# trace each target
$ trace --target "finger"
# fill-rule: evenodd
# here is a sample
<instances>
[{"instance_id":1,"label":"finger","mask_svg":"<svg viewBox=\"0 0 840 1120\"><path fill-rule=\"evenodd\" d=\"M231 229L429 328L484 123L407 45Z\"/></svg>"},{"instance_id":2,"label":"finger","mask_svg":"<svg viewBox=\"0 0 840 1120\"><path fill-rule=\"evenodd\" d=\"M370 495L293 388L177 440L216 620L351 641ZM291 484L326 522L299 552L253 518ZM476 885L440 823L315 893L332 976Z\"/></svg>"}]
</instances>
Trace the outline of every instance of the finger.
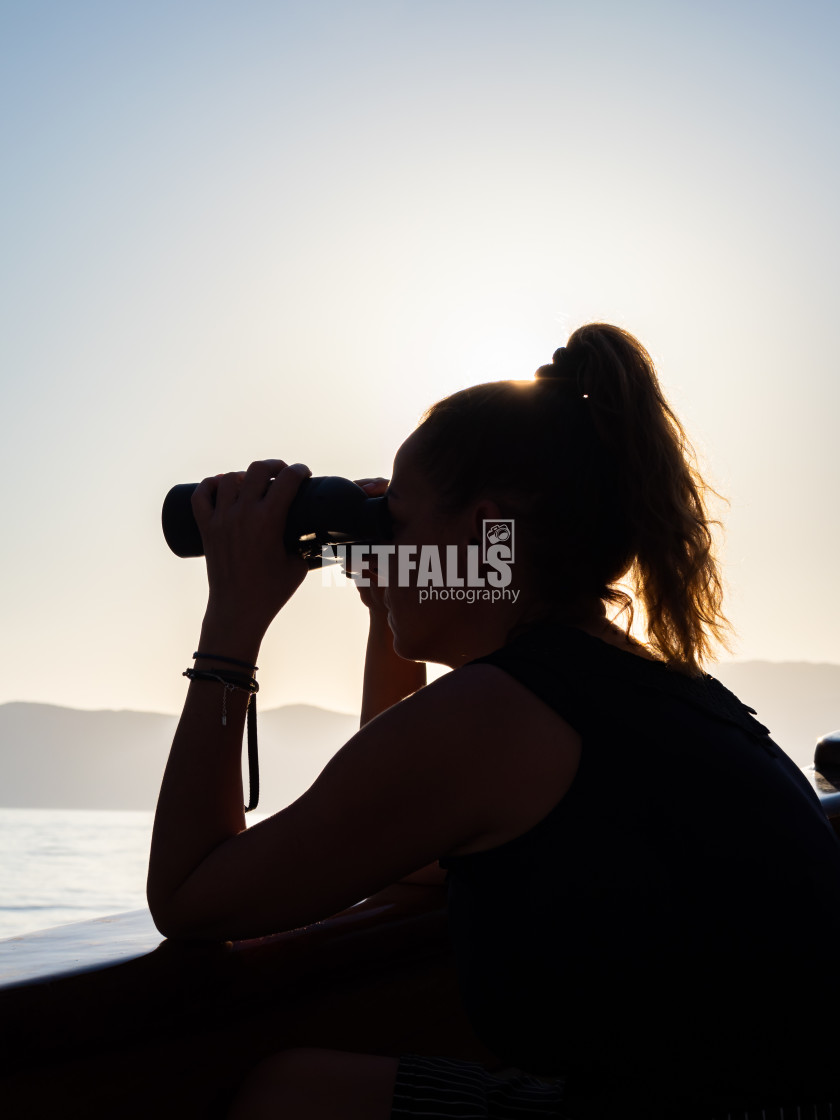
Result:
<instances>
[{"instance_id":1,"label":"finger","mask_svg":"<svg viewBox=\"0 0 840 1120\"><path fill-rule=\"evenodd\" d=\"M274 478L283 470L287 468L288 465L285 460L269 458L261 461L267 465L271 470L271 477Z\"/></svg>"},{"instance_id":2,"label":"finger","mask_svg":"<svg viewBox=\"0 0 840 1120\"><path fill-rule=\"evenodd\" d=\"M367 478L355 480L355 484L361 487L370 496L379 496L385 493L389 484L389 480L381 477Z\"/></svg>"},{"instance_id":3,"label":"finger","mask_svg":"<svg viewBox=\"0 0 840 1120\"><path fill-rule=\"evenodd\" d=\"M191 497L191 504L194 516L198 524L207 520L212 514L215 507L216 496L218 485L218 476L212 476L204 479L195 489Z\"/></svg>"},{"instance_id":4,"label":"finger","mask_svg":"<svg viewBox=\"0 0 840 1120\"><path fill-rule=\"evenodd\" d=\"M311 475L310 469L303 464L295 463L277 472L265 498L266 507L275 515L285 515L295 497L302 482Z\"/></svg>"},{"instance_id":5,"label":"finger","mask_svg":"<svg viewBox=\"0 0 840 1120\"><path fill-rule=\"evenodd\" d=\"M227 473L216 478L218 482L215 503L215 513L224 513L234 504L239 496L245 475L243 471Z\"/></svg>"},{"instance_id":6,"label":"finger","mask_svg":"<svg viewBox=\"0 0 840 1120\"><path fill-rule=\"evenodd\" d=\"M258 500L265 496L272 478L287 466L283 460L262 460L253 462L245 473L241 494L242 499Z\"/></svg>"}]
</instances>

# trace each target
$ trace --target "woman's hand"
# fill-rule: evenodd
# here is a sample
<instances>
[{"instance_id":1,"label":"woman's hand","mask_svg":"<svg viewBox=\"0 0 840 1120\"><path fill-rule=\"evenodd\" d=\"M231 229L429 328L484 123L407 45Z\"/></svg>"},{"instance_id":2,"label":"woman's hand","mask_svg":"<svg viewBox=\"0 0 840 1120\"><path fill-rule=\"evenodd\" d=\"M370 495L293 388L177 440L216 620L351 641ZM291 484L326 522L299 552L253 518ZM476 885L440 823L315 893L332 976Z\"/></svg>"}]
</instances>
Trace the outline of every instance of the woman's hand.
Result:
<instances>
[{"instance_id":1,"label":"woman's hand","mask_svg":"<svg viewBox=\"0 0 840 1120\"><path fill-rule=\"evenodd\" d=\"M205 479L197 488L192 499L193 512L204 543L209 585L207 618L213 620L214 628L229 628L258 642L276 615L304 579L308 569L302 558L286 550L283 541L287 513L302 481L312 473L302 464L288 465L280 459L253 462L247 471L221 475Z\"/></svg>"},{"instance_id":2,"label":"woman's hand","mask_svg":"<svg viewBox=\"0 0 840 1120\"><path fill-rule=\"evenodd\" d=\"M368 567L370 587L357 587L361 600L369 609L370 622L366 653L360 723L364 725L385 710L426 685L426 664L403 660L393 649L393 635L388 622L388 613L384 600L385 587L379 587L376 563L372 557ZM378 497L386 493L389 483L385 478L367 478L354 481L371 497Z\"/></svg>"},{"instance_id":3,"label":"woman's hand","mask_svg":"<svg viewBox=\"0 0 840 1120\"><path fill-rule=\"evenodd\" d=\"M375 562L371 561L368 566L368 587L357 586L362 603L375 615L385 622L387 613L383 600L383 590L379 587ZM387 490L390 480L379 477L354 480L355 484L363 489L369 498L383 496ZM352 576L351 572L345 566L345 573Z\"/></svg>"}]
</instances>

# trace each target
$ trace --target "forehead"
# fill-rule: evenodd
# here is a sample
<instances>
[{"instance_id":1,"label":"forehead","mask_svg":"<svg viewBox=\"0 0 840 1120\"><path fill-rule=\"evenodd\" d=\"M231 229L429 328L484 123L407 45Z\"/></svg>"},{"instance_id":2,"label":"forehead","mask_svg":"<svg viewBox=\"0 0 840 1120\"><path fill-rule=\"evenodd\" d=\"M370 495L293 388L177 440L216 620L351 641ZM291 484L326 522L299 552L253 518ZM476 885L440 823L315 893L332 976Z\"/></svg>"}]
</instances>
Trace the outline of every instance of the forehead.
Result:
<instances>
[{"instance_id":1,"label":"forehead","mask_svg":"<svg viewBox=\"0 0 840 1120\"><path fill-rule=\"evenodd\" d=\"M404 489L411 490L417 489L422 486L422 475L419 464L419 444L418 433L415 432L401 445L395 456L392 474L392 483L395 489L401 494Z\"/></svg>"}]
</instances>

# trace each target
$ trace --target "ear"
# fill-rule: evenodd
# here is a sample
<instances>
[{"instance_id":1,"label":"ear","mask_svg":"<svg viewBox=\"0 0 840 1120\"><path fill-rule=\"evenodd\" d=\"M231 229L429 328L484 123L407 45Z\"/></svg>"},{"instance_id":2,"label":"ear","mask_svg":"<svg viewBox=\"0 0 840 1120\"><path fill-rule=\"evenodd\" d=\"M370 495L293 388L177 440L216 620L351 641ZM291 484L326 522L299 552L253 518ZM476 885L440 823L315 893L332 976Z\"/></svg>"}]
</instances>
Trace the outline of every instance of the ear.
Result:
<instances>
[{"instance_id":1,"label":"ear","mask_svg":"<svg viewBox=\"0 0 840 1120\"><path fill-rule=\"evenodd\" d=\"M498 503L489 499L484 499L475 506L472 517L472 530L475 538L470 543L481 543L485 536L485 522L494 522L501 519L501 511Z\"/></svg>"}]
</instances>

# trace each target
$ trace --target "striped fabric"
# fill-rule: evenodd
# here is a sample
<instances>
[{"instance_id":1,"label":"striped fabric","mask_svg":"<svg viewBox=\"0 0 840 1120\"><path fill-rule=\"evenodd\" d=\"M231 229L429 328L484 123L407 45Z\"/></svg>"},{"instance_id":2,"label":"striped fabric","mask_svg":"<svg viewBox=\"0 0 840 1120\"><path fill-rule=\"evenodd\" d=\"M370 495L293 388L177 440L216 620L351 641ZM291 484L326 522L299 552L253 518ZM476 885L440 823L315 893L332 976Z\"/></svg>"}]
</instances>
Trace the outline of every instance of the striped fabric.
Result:
<instances>
[{"instance_id":1,"label":"striped fabric","mask_svg":"<svg viewBox=\"0 0 840 1120\"><path fill-rule=\"evenodd\" d=\"M392 1118L415 1117L431 1118L438 1117L450 1120L537 1120L541 1118L562 1118L563 1082L559 1079L540 1079L513 1069L492 1074L476 1063L410 1054L400 1057L391 1114Z\"/></svg>"},{"instance_id":2,"label":"striped fabric","mask_svg":"<svg viewBox=\"0 0 840 1120\"><path fill-rule=\"evenodd\" d=\"M720 1113L712 1120L840 1120L840 1104L825 1103L821 1104L807 1104L770 1107L745 1111L740 1110L726 1113Z\"/></svg>"},{"instance_id":3,"label":"striped fabric","mask_svg":"<svg viewBox=\"0 0 840 1120\"><path fill-rule=\"evenodd\" d=\"M440 1118L444 1120L538 1120L544 1118L564 1119L562 1079L536 1078L515 1068L491 1074L479 1064L443 1058L409 1054L400 1056L391 1113L392 1120L403 1118ZM840 1100L834 1103L773 1105L746 1110L718 1111L708 1120L840 1120Z\"/></svg>"}]
</instances>

